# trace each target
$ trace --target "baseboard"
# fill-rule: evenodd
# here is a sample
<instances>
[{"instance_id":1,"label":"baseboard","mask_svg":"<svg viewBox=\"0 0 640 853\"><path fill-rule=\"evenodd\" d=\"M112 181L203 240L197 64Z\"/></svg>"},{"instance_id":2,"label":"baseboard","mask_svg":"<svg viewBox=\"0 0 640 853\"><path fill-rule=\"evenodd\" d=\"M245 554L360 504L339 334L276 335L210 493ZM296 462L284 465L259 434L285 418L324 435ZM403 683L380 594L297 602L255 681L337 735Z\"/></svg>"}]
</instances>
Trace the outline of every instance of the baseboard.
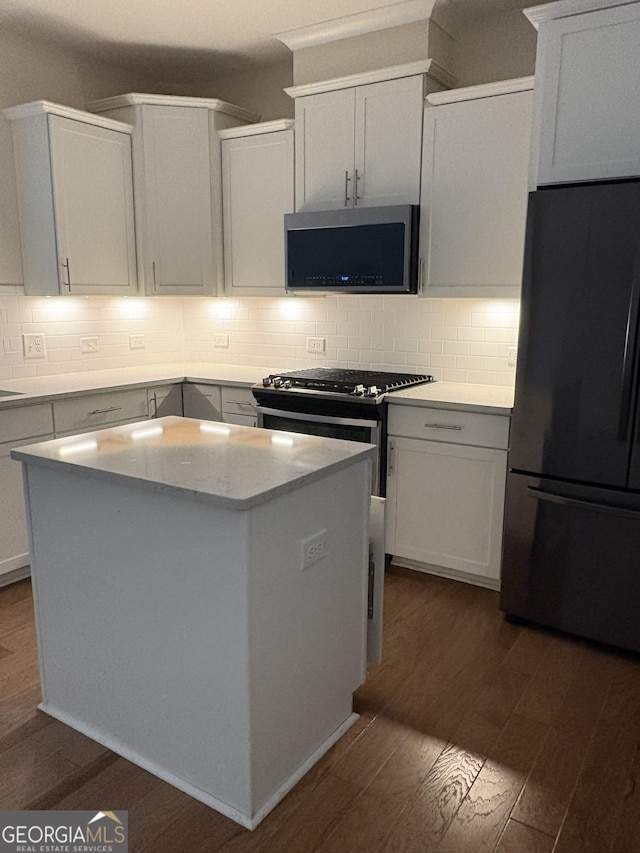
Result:
<instances>
[{"instance_id":1,"label":"baseboard","mask_svg":"<svg viewBox=\"0 0 640 853\"><path fill-rule=\"evenodd\" d=\"M500 591L501 583L499 579L482 576L420 562L415 560L392 556L391 558L393 565L443 577L490 589L496 591Z\"/></svg>"}]
</instances>

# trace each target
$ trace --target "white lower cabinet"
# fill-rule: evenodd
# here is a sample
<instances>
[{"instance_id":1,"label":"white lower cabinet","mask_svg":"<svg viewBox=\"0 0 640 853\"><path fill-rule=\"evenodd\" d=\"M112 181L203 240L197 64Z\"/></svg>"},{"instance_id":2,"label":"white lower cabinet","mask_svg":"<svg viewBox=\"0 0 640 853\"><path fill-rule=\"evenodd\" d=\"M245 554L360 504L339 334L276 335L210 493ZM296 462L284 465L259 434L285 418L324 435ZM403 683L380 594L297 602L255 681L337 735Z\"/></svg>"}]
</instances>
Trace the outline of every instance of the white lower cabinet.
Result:
<instances>
[{"instance_id":1,"label":"white lower cabinet","mask_svg":"<svg viewBox=\"0 0 640 853\"><path fill-rule=\"evenodd\" d=\"M396 563L492 588L499 588L504 495L507 459L508 417L414 407L390 406L388 454L386 550L393 555Z\"/></svg>"},{"instance_id":2,"label":"white lower cabinet","mask_svg":"<svg viewBox=\"0 0 640 853\"><path fill-rule=\"evenodd\" d=\"M149 417L153 418L169 416L183 416L182 386L181 382L171 385L154 387L147 390Z\"/></svg>"},{"instance_id":3,"label":"white lower cabinet","mask_svg":"<svg viewBox=\"0 0 640 853\"><path fill-rule=\"evenodd\" d=\"M256 401L250 388L235 386L223 386L221 390L222 419L224 422L253 427L257 426Z\"/></svg>"},{"instance_id":4,"label":"white lower cabinet","mask_svg":"<svg viewBox=\"0 0 640 853\"><path fill-rule=\"evenodd\" d=\"M184 417L196 418L205 420L222 421L222 415L221 388L216 385L185 383L183 387L183 405Z\"/></svg>"},{"instance_id":5,"label":"white lower cabinet","mask_svg":"<svg viewBox=\"0 0 640 853\"><path fill-rule=\"evenodd\" d=\"M53 438L53 423L50 404L39 404L0 412L0 433L4 441L0 444L0 587L28 575L29 548L26 524L21 464L10 457L11 448Z\"/></svg>"}]
</instances>

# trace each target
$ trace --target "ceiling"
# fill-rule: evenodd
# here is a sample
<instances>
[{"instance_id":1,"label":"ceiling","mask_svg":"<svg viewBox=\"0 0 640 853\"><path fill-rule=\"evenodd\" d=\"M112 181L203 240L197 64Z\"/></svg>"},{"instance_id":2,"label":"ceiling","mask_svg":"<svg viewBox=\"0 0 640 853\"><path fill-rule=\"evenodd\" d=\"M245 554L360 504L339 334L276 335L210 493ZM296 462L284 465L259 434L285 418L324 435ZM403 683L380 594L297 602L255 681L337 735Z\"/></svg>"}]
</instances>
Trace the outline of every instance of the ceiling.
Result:
<instances>
[{"instance_id":1,"label":"ceiling","mask_svg":"<svg viewBox=\"0 0 640 853\"><path fill-rule=\"evenodd\" d=\"M358 14L392 4L383 0L106 0L0 0L0 26L71 49L86 52L98 59L157 75L160 71L166 79L187 80L190 75L215 68L217 73L235 71L286 59L291 53L273 34L349 15ZM534 5L520 0L436 0L436 14L439 6L449 17L464 21Z\"/></svg>"}]
</instances>

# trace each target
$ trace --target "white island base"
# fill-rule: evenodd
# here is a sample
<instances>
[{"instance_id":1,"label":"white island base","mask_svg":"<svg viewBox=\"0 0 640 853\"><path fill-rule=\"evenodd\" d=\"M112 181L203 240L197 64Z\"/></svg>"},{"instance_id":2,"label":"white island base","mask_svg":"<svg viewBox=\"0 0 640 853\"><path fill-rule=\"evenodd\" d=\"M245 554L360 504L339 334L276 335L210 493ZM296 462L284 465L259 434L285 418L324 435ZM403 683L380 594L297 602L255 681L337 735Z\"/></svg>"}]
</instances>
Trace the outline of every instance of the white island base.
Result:
<instances>
[{"instance_id":1,"label":"white island base","mask_svg":"<svg viewBox=\"0 0 640 853\"><path fill-rule=\"evenodd\" d=\"M23 463L32 539L32 567L44 711L252 830L326 750L353 724L352 693L365 679L370 458L369 446L302 436L291 438L290 446L273 444L270 432L230 426L226 438L197 433L199 422L166 417L163 437L135 444L130 426L14 450ZM227 483L252 462L259 468L262 491L235 497L225 485L216 491L211 482ZM325 556L303 570L303 541L321 532L327 546ZM316 442L342 446L342 459L320 467ZM180 464L193 475L189 486L175 485ZM224 440L240 444L241 457L225 456ZM286 453L295 463L296 475L284 475ZM218 475L203 470L217 454ZM203 464L202 450L212 458Z\"/></svg>"}]
</instances>

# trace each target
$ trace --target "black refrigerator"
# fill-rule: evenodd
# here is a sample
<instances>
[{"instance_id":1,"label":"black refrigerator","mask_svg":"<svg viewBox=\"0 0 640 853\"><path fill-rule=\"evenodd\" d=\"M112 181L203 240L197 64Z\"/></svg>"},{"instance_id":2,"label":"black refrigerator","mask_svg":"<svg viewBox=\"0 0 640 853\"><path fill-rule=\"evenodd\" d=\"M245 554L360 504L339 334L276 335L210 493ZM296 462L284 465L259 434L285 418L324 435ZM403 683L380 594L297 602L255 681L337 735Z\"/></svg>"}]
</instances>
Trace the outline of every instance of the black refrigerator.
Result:
<instances>
[{"instance_id":1,"label":"black refrigerator","mask_svg":"<svg viewBox=\"0 0 640 853\"><path fill-rule=\"evenodd\" d=\"M529 194L515 403L509 452L502 575L501 606L506 614L634 651L640 651L640 342L638 325L640 310L640 180L549 187Z\"/></svg>"}]
</instances>

